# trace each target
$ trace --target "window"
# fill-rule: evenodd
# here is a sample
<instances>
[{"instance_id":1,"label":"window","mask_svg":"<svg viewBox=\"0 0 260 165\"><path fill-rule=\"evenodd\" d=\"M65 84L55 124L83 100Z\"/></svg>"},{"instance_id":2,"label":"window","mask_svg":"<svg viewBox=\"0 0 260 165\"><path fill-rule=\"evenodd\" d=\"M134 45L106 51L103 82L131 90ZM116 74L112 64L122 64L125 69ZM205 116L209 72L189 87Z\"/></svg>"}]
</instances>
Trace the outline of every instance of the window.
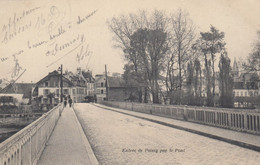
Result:
<instances>
[{"instance_id":1,"label":"window","mask_svg":"<svg viewBox=\"0 0 260 165\"><path fill-rule=\"evenodd\" d=\"M237 96L239 96L239 92L237 92Z\"/></svg>"},{"instance_id":2,"label":"window","mask_svg":"<svg viewBox=\"0 0 260 165\"><path fill-rule=\"evenodd\" d=\"M56 95L59 96L59 89L56 89Z\"/></svg>"},{"instance_id":3,"label":"window","mask_svg":"<svg viewBox=\"0 0 260 165\"><path fill-rule=\"evenodd\" d=\"M54 84L55 87L58 87L59 85L59 83L55 81Z\"/></svg>"},{"instance_id":4,"label":"window","mask_svg":"<svg viewBox=\"0 0 260 165\"><path fill-rule=\"evenodd\" d=\"M68 93L68 89L64 89L63 92L63 94L67 95Z\"/></svg>"},{"instance_id":5,"label":"window","mask_svg":"<svg viewBox=\"0 0 260 165\"><path fill-rule=\"evenodd\" d=\"M45 82L44 85L46 87L50 86L49 85L49 82Z\"/></svg>"},{"instance_id":6,"label":"window","mask_svg":"<svg viewBox=\"0 0 260 165\"><path fill-rule=\"evenodd\" d=\"M247 96L247 92L245 92L245 96Z\"/></svg>"},{"instance_id":7,"label":"window","mask_svg":"<svg viewBox=\"0 0 260 165\"><path fill-rule=\"evenodd\" d=\"M101 94L105 93L103 92L105 91L101 90Z\"/></svg>"},{"instance_id":8,"label":"window","mask_svg":"<svg viewBox=\"0 0 260 165\"><path fill-rule=\"evenodd\" d=\"M233 96L235 96L235 92L233 92Z\"/></svg>"},{"instance_id":9,"label":"window","mask_svg":"<svg viewBox=\"0 0 260 165\"><path fill-rule=\"evenodd\" d=\"M243 96L243 91L241 91L241 96Z\"/></svg>"},{"instance_id":10,"label":"window","mask_svg":"<svg viewBox=\"0 0 260 165\"><path fill-rule=\"evenodd\" d=\"M79 93L77 94L84 94L84 89L83 88L79 88Z\"/></svg>"},{"instance_id":11,"label":"window","mask_svg":"<svg viewBox=\"0 0 260 165\"><path fill-rule=\"evenodd\" d=\"M104 85L102 81L101 83L101 87L105 86Z\"/></svg>"},{"instance_id":12,"label":"window","mask_svg":"<svg viewBox=\"0 0 260 165\"><path fill-rule=\"evenodd\" d=\"M76 90L74 89L72 90L73 94L76 94Z\"/></svg>"},{"instance_id":13,"label":"window","mask_svg":"<svg viewBox=\"0 0 260 165\"><path fill-rule=\"evenodd\" d=\"M48 98L43 98L44 105L45 104L49 103L48 102Z\"/></svg>"},{"instance_id":14,"label":"window","mask_svg":"<svg viewBox=\"0 0 260 165\"><path fill-rule=\"evenodd\" d=\"M49 90L48 89L44 89L44 94L45 96L49 94Z\"/></svg>"}]
</instances>

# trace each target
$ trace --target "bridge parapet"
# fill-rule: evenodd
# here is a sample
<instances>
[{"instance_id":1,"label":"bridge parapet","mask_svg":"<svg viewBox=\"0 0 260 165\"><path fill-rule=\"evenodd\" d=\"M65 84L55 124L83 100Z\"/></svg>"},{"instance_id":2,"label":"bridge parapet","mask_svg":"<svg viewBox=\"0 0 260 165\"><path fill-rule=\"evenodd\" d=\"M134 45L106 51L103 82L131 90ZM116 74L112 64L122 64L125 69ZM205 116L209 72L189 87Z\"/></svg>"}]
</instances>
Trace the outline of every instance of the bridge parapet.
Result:
<instances>
[{"instance_id":1,"label":"bridge parapet","mask_svg":"<svg viewBox=\"0 0 260 165\"><path fill-rule=\"evenodd\" d=\"M224 128L245 132L256 134L260 135L260 110L242 110L226 108L201 107L186 106L174 105L169 105L147 104L141 103L125 102L105 101L101 104L118 108L141 112L161 116L193 122Z\"/></svg>"},{"instance_id":2,"label":"bridge parapet","mask_svg":"<svg viewBox=\"0 0 260 165\"><path fill-rule=\"evenodd\" d=\"M61 112L63 108L61 104L58 105L48 112L44 114L38 119L6 140L0 144L0 165L29 165L36 164L55 126L59 118Z\"/></svg>"}]
</instances>

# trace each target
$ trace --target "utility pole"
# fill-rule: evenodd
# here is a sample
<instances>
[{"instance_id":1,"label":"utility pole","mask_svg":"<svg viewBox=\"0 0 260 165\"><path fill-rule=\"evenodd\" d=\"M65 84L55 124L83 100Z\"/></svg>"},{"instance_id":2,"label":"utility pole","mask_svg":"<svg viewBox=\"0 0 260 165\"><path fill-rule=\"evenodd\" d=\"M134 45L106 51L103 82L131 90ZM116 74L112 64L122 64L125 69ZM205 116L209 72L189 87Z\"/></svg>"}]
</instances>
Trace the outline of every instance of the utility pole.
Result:
<instances>
[{"instance_id":1,"label":"utility pole","mask_svg":"<svg viewBox=\"0 0 260 165\"><path fill-rule=\"evenodd\" d=\"M59 72L60 70L60 86L61 90L60 95L60 102L63 102L63 78L62 80L63 74L63 68L62 63L58 70Z\"/></svg>"},{"instance_id":2,"label":"utility pole","mask_svg":"<svg viewBox=\"0 0 260 165\"><path fill-rule=\"evenodd\" d=\"M106 80L105 84L106 86L106 101L108 101L108 81L107 72L107 68L105 64L105 74Z\"/></svg>"}]
</instances>

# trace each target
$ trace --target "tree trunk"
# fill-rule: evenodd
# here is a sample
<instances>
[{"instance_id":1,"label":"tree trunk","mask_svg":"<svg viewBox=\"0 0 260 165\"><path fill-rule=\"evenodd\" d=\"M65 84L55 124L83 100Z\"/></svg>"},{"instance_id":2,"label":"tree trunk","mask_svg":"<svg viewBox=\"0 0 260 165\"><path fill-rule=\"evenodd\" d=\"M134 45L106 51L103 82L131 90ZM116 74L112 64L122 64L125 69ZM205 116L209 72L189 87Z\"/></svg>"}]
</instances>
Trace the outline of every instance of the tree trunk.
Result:
<instances>
[{"instance_id":1,"label":"tree trunk","mask_svg":"<svg viewBox=\"0 0 260 165\"><path fill-rule=\"evenodd\" d=\"M212 85L213 90L212 88L212 94L214 98L215 94L215 75L214 62L214 54L211 54L212 62L212 69L213 75L212 79L213 83L212 82L213 87Z\"/></svg>"}]
</instances>

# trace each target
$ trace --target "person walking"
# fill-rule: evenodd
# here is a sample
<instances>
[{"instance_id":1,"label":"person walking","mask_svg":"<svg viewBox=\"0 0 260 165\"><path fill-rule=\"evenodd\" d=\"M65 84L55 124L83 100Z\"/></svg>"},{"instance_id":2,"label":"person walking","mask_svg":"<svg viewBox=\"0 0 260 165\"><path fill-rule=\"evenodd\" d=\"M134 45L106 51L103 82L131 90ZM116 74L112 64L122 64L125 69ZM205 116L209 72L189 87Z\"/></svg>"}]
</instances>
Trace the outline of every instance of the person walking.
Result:
<instances>
[{"instance_id":1,"label":"person walking","mask_svg":"<svg viewBox=\"0 0 260 165\"><path fill-rule=\"evenodd\" d=\"M67 103L67 97L65 95L64 100L64 107L66 107Z\"/></svg>"},{"instance_id":2,"label":"person walking","mask_svg":"<svg viewBox=\"0 0 260 165\"><path fill-rule=\"evenodd\" d=\"M69 98L69 105L71 108L72 104L72 100L73 99Z\"/></svg>"}]
</instances>

